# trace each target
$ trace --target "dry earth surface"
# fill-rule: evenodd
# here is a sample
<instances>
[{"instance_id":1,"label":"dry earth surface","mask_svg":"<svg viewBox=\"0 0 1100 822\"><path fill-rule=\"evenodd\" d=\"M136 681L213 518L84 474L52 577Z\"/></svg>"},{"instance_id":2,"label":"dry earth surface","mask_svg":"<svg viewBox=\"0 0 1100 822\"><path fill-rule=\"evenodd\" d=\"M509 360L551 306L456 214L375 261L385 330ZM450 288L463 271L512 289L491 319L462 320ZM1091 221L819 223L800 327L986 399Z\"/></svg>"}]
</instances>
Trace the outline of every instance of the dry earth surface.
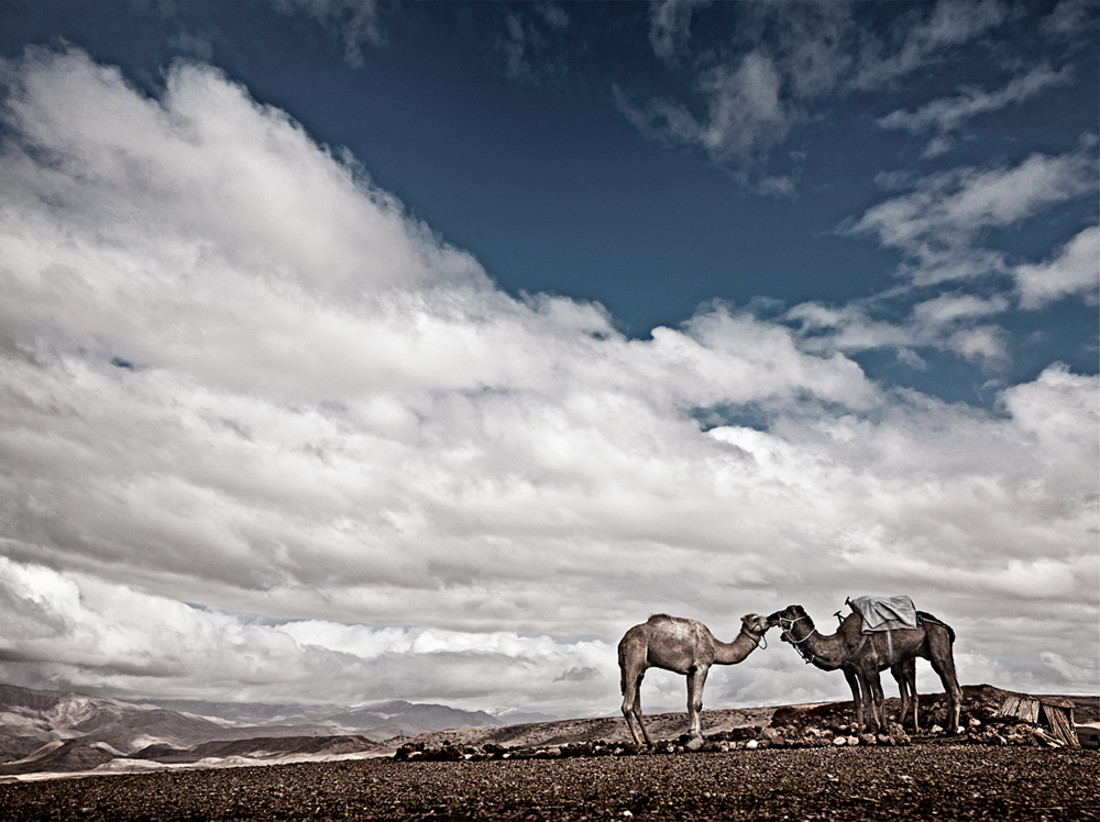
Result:
<instances>
[{"instance_id":1,"label":"dry earth surface","mask_svg":"<svg viewBox=\"0 0 1100 822\"><path fill-rule=\"evenodd\" d=\"M849 728L851 702L704 712L707 746L702 752L687 752L677 737L687 726L684 714L654 715L649 728L662 742L653 753L626 744L621 717L438 732L386 745L392 755L333 761L212 769L175 766L156 772L58 778L0 784L0 820L88 820L92 822L139 820L446 820L717 819L740 820L857 819L1100 820L1100 750L1056 746L1041 727L994 716L1006 692L987 686L966 687L962 733L950 736L931 724L944 716L943 694L922 698L923 733L910 736L897 728L882 737L859 737ZM1100 714L1100 698L1075 698L1078 723L1095 722Z\"/></svg>"},{"instance_id":2,"label":"dry earth surface","mask_svg":"<svg viewBox=\"0 0 1100 822\"><path fill-rule=\"evenodd\" d=\"M728 753L689 753L550 759L409 762L383 758L339 762L113 776L0 785L0 817L16 820L335 820L356 819L449 820L716 819L742 820L825 819L896 820L956 819L993 820L1100 820L1100 754L1092 750L938 744L896 747L740 750Z\"/></svg>"}]
</instances>

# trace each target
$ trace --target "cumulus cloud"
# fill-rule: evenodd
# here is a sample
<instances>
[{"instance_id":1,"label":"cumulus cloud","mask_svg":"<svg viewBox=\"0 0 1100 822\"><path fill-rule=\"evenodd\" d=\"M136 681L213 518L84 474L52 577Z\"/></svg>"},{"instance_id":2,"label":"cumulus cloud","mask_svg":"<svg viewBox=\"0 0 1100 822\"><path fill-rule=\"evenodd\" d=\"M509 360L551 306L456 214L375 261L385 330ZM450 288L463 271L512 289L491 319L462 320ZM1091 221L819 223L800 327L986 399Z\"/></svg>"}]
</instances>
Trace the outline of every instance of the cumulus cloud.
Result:
<instances>
[{"instance_id":1,"label":"cumulus cloud","mask_svg":"<svg viewBox=\"0 0 1100 822\"><path fill-rule=\"evenodd\" d=\"M213 692L247 699L352 703L388 698L467 704L473 710L520 702L553 711L594 700L613 687L603 662L615 650L596 640L557 641L551 638L522 636L513 632L469 633L423 627L371 627L311 620L276 623L190 605L77 573L63 573L38 565L13 562L0 555L0 602L4 603L6 630L0 645L0 660L19 661L10 668L17 673L33 667L40 672L23 680L38 687L60 679L116 695L146 696L152 679L162 698L201 698Z\"/></svg>"},{"instance_id":2,"label":"cumulus cloud","mask_svg":"<svg viewBox=\"0 0 1100 822\"><path fill-rule=\"evenodd\" d=\"M874 350L893 350L901 360L921 368L918 350L925 347L950 352L993 372L1009 364L1009 335L1000 324L1013 308L1038 309L1066 296L1095 302L1097 285L1097 231L1094 226L1079 233L1050 260L1033 264L1012 264L1009 253L999 245L994 231L1023 227L1052 210L1096 191L1095 140L1086 136L1074 150L1061 155L1034 154L1015 164L1000 163L982 167L963 166L925 175L881 174L878 181L888 196L861 215L838 226L841 235L869 237L902 256L895 272L902 285L869 298L834 306L817 303L796 304L784 317L800 330L802 350L841 351L851 355Z\"/></svg>"},{"instance_id":3,"label":"cumulus cloud","mask_svg":"<svg viewBox=\"0 0 1100 822\"><path fill-rule=\"evenodd\" d=\"M1044 263L1020 265L1013 270L1020 304L1024 309L1037 309L1065 297L1078 296L1095 305L1097 301L1097 292L1100 287L1100 227L1093 226L1083 230L1061 248L1056 257Z\"/></svg>"},{"instance_id":4,"label":"cumulus cloud","mask_svg":"<svg viewBox=\"0 0 1100 822\"><path fill-rule=\"evenodd\" d=\"M992 371L1007 363L1007 333L999 326L982 320L993 318L1009 309L1009 300L1004 296L983 297L962 293L943 293L938 296L915 304L908 310L908 316L899 321L879 318L879 303L886 302L885 297L838 306L809 303L796 305L785 314L785 318L796 325L802 337L803 350L842 351L849 355L878 350L893 350L902 359L920 368L923 361L915 354L916 349L927 348L950 352Z\"/></svg>"},{"instance_id":5,"label":"cumulus cloud","mask_svg":"<svg viewBox=\"0 0 1100 822\"><path fill-rule=\"evenodd\" d=\"M890 28L869 27L856 20L848 3L789 4L740 4L737 8L731 41L715 49L709 44L695 52L690 49L690 25L705 3L659 2L650 7L650 43L656 55L668 64L694 61L698 68L690 99L680 99L632 93L625 82L615 88L616 103L625 117L646 137L668 143L699 147L717 162L734 168L736 178L763 193L789 196L795 192L792 176L764 173L771 151L790 135L793 129L823 115L818 107L827 94L875 91L892 87L903 78L988 35L1010 17L1007 7L996 0L964 3L951 0L917 6ZM916 113L898 112L879 120L884 127L918 129L937 122L942 132L934 142L938 147L968 117L1021 100L1066 78L1049 70L1037 70L997 94L964 93L964 100L930 104Z\"/></svg>"},{"instance_id":6,"label":"cumulus cloud","mask_svg":"<svg viewBox=\"0 0 1100 822\"><path fill-rule=\"evenodd\" d=\"M934 4L920 7L910 16L902 18L893 29L883 35L871 34L865 39L859 67L852 82L858 88L876 88L891 84L939 58L946 51L979 38L994 30L1009 17L1009 7L998 0L979 0L973 3L962 0L940 0Z\"/></svg>"},{"instance_id":7,"label":"cumulus cloud","mask_svg":"<svg viewBox=\"0 0 1100 822\"><path fill-rule=\"evenodd\" d=\"M284 699L302 691L339 701L396 696L485 708L510 706L570 713L607 713L616 703L615 641L628 626L661 609L704 618L721 637L735 633L740 615L800 600L816 614L830 614L848 594L906 591L950 621L970 624L964 651L1005 666L1041 648L1070 661L1082 683L1095 678L1095 662L1074 655L1075 643L1095 634L1097 380L1053 366L1033 382L1005 389L997 414L881 390L838 345L813 345L813 336L728 306L707 306L679 328L655 328L648 340L622 337L599 305L542 295L516 299L498 290L471 256L442 242L339 151L319 145L285 113L256 103L243 88L207 66L178 64L153 98L80 52L35 52L3 69L8 84L0 167L0 544L5 677L145 693ZM760 662L778 678L743 671L723 685L746 700L773 701L776 680L805 695L844 692L779 653ZM1003 629L972 621L1025 608L1059 630L1026 647L988 645ZM999 307L960 296L927 303L913 322L948 329ZM682 680L669 685L669 708L683 704Z\"/></svg>"},{"instance_id":8,"label":"cumulus cloud","mask_svg":"<svg viewBox=\"0 0 1100 822\"><path fill-rule=\"evenodd\" d=\"M903 130L913 133L932 132L932 138L924 153L925 157L939 156L950 148L955 137L972 118L1021 103L1049 88L1068 83L1072 76L1068 68L1056 72L1048 66L1043 65L1032 69L1023 76L1015 78L1002 88L995 91L986 91L976 88L963 88L956 97L932 101L913 112L897 110L877 120L881 128Z\"/></svg>"},{"instance_id":9,"label":"cumulus cloud","mask_svg":"<svg viewBox=\"0 0 1100 822\"><path fill-rule=\"evenodd\" d=\"M990 229L1014 226L1060 204L1096 190L1095 142L1089 139L1073 152L1061 155L1034 154L1016 165L1001 164L986 168L962 167L913 179L901 179L884 174L882 184L907 191L874 206L846 228L852 234L874 236L883 246L897 250L906 258L898 274L917 285L930 285L950 281L966 280L990 274L1005 273L1007 267L1002 252L981 246L982 233Z\"/></svg>"},{"instance_id":10,"label":"cumulus cloud","mask_svg":"<svg viewBox=\"0 0 1100 822\"><path fill-rule=\"evenodd\" d=\"M790 175L772 175L750 171L761 162L771 148L785 138L799 116L783 93L783 80L771 56L761 51L753 51L743 56L738 62L718 65L700 74L695 83L705 108L704 116L696 116L686 103L670 98L654 98L637 105L619 85L613 89L617 106L623 115L646 137L671 145L686 145L700 147L719 164L731 164L740 169L735 175L743 185L752 185L760 194L787 197L794 193L794 182Z\"/></svg>"}]
</instances>

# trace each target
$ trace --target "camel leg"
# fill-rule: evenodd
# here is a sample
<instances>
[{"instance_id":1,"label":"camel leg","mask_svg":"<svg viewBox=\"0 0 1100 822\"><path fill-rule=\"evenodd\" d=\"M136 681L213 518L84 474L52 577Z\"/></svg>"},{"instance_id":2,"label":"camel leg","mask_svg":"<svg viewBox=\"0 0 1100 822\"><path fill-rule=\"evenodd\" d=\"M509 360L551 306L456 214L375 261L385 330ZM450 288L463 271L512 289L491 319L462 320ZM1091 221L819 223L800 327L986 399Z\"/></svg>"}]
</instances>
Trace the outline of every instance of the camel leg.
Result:
<instances>
[{"instance_id":1,"label":"camel leg","mask_svg":"<svg viewBox=\"0 0 1100 822\"><path fill-rule=\"evenodd\" d=\"M640 695L640 687L644 675L639 675L633 678L623 677L623 695L622 712L634 743L640 744L638 733L635 729L632 719L636 722L646 743L653 746L643 722Z\"/></svg>"},{"instance_id":2,"label":"camel leg","mask_svg":"<svg viewBox=\"0 0 1100 822\"><path fill-rule=\"evenodd\" d=\"M918 700L915 682L915 659L911 658L891 666L891 672L898 684L901 701L901 706L899 718L899 724L904 725L911 706L913 713L913 728L915 733L919 730L918 721Z\"/></svg>"},{"instance_id":3,"label":"camel leg","mask_svg":"<svg viewBox=\"0 0 1100 822\"><path fill-rule=\"evenodd\" d=\"M638 722L638 726L641 731L641 735L649 747L653 747L653 742L649 735L649 731L646 730L646 723L641 722L641 677L638 677L638 688L634 695L634 717Z\"/></svg>"},{"instance_id":4,"label":"camel leg","mask_svg":"<svg viewBox=\"0 0 1100 822\"><path fill-rule=\"evenodd\" d=\"M632 707L624 700L622 708L623 715L634 744L639 744L638 735L632 721Z\"/></svg>"},{"instance_id":5,"label":"camel leg","mask_svg":"<svg viewBox=\"0 0 1100 822\"><path fill-rule=\"evenodd\" d=\"M949 733L954 734L959 732L961 717L961 705L962 693L957 678L950 646L949 644L946 653L933 653L931 660L932 667L938 675L947 695L948 707L948 716L947 721Z\"/></svg>"},{"instance_id":6,"label":"camel leg","mask_svg":"<svg viewBox=\"0 0 1100 822\"><path fill-rule=\"evenodd\" d=\"M863 680L865 687L865 700L869 704L870 714L870 721L868 729L872 733L882 731L885 727L883 720L883 704L884 696L881 684L881 680L877 668L872 667L863 669Z\"/></svg>"},{"instance_id":7,"label":"camel leg","mask_svg":"<svg viewBox=\"0 0 1100 822\"><path fill-rule=\"evenodd\" d=\"M904 725L906 714L907 716L910 701L909 690L904 663L899 663L891 666L890 671L898 686L901 706L898 719L899 723Z\"/></svg>"},{"instance_id":8,"label":"camel leg","mask_svg":"<svg viewBox=\"0 0 1100 822\"><path fill-rule=\"evenodd\" d=\"M625 698L621 709L628 729L633 740L634 744L638 744L638 736L632 721L632 707Z\"/></svg>"},{"instance_id":9,"label":"camel leg","mask_svg":"<svg viewBox=\"0 0 1100 822\"><path fill-rule=\"evenodd\" d=\"M914 733L919 733L919 721L918 717L919 711L919 699L916 687L916 662L915 658L909 658L904 664L909 693L912 701L912 711L913 727Z\"/></svg>"},{"instance_id":10,"label":"camel leg","mask_svg":"<svg viewBox=\"0 0 1100 822\"><path fill-rule=\"evenodd\" d=\"M862 695L858 677L855 671L850 668L846 667L842 669L851 691L856 715L856 724L857 728L862 729L864 720L864 711Z\"/></svg>"},{"instance_id":11,"label":"camel leg","mask_svg":"<svg viewBox=\"0 0 1100 822\"><path fill-rule=\"evenodd\" d=\"M709 671L708 667L700 667L689 672L687 676L687 687L689 723L689 734L692 739L688 747L698 747L702 742L701 720L702 698L705 682Z\"/></svg>"}]
</instances>

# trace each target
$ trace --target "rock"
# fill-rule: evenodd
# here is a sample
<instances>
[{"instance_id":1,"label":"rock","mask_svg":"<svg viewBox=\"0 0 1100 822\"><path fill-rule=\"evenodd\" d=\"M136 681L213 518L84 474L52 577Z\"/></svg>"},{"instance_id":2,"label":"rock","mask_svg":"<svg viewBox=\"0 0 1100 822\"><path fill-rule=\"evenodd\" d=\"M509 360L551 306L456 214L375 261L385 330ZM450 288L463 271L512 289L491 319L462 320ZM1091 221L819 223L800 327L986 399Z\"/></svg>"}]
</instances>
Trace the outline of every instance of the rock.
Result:
<instances>
[{"instance_id":1,"label":"rock","mask_svg":"<svg viewBox=\"0 0 1100 822\"><path fill-rule=\"evenodd\" d=\"M833 739L833 745L838 746L844 746L848 745L848 737L839 736Z\"/></svg>"},{"instance_id":2,"label":"rock","mask_svg":"<svg viewBox=\"0 0 1100 822\"><path fill-rule=\"evenodd\" d=\"M874 746L873 745L877 744L877 739L875 735L870 733L859 734L859 744L868 745Z\"/></svg>"},{"instance_id":3,"label":"rock","mask_svg":"<svg viewBox=\"0 0 1100 822\"><path fill-rule=\"evenodd\" d=\"M783 736L777 728L767 727L762 730L761 735L766 742L771 746L778 747L785 745L786 742Z\"/></svg>"},{"instance_id":4,"label":"rock","mask_svg":"<svg viewBox=\"0 0 1100 822\"><path fill-rule=\"evenodd\" d=\"M888 727L891 744L898 746L906 746L911 743L911 739L904 729L900 724L896 723L890 723Z\"/></svg>"}]
</instances>

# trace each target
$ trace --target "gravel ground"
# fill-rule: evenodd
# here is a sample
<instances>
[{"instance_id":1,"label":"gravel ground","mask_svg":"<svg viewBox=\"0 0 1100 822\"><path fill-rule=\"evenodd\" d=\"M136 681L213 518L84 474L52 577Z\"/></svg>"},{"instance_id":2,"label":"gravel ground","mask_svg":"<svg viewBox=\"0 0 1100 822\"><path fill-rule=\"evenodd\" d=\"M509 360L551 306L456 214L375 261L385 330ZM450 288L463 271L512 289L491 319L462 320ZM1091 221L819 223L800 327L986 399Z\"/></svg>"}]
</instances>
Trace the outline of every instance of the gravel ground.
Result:
<instances>
[{"instance_id":1,"label":"gravel ground","mask_svg":"<svg viewBox=\"0 0 1100 822\"><path fill-rule=\"evenodd\" d=\"M653 820L694 819L767 820L798 819L923 820L936 818L990 820L1100 820L1100 753L1085 750L940 744L899 748L831 748L512 761L408 762L384 759L66 779L0 785L0 820L264 820L425 819L552 820L610 819Z\"/></svg>"}]
</instances>

